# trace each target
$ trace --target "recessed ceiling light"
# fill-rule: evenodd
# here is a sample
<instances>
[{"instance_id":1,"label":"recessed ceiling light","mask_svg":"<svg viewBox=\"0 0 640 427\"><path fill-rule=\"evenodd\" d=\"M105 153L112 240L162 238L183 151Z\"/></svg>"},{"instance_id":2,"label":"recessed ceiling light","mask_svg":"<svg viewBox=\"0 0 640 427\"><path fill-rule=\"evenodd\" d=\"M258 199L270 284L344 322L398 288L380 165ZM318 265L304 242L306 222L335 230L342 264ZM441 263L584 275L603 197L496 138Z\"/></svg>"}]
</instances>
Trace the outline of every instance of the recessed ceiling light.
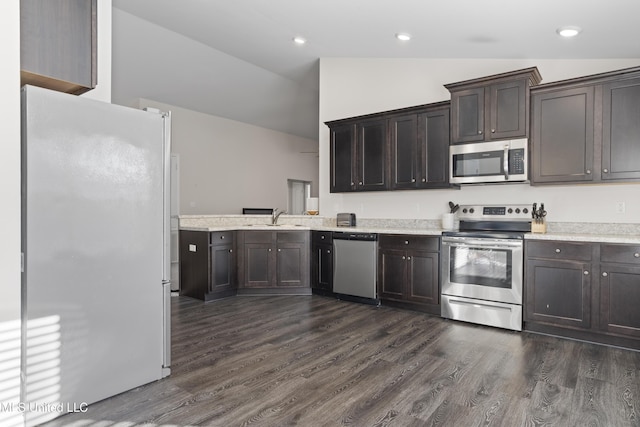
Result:
<instances>
[{"instance_id":1,"label":"recessed ceiling light","mask_svg":"<svg viewBox=\"0 0 640 427\"><path fill-rule=\"evenodd\" d=\"M408 41L411 40L411 36L409 34L405 33L396 33L395 36L398 40L404 41Z\"/></svg>"},{"instance_id":2,"label":"recessed ceiling light","mask_svg":"<svg viewBox=\"0 0 640 427\"><path fill-rule=\"evenodd\" d=\"M297 36L293 38L294 43L301 45L305 44L306 43L306 39L302 37L298 36Z\"/></svg>"},{"instance_id":3,"label":"recessed ceiling light","mask_svg":"<svg viewBox=\"0 0 640 427\"><path fill-rule=\"evenodd\" d=\"M562 27L561 27L556 30L557 34L558 34L563 37L569 38L577 36L582 30L580 27L574 26L564 26Z\"/></svg>"}]
</instances>

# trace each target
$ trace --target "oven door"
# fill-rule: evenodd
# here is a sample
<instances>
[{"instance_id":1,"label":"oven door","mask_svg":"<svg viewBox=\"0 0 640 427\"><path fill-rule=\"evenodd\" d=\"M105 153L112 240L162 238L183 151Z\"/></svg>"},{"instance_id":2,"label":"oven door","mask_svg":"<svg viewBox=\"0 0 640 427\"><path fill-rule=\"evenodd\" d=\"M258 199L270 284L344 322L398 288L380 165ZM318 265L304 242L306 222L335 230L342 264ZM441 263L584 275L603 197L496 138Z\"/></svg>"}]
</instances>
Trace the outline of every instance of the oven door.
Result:
<instances>
[{"instance_id":1,"label":"oven door","mask_svg":"<svg viewBox=\"0 0 640 427\"><path fill-rule=\"evenodd\" d=\"M442 255L441 262L442 294L463 297L522 305L523 275L523 240L456 237L447 236L442 238Z\"/></svg>"}]
</instances>

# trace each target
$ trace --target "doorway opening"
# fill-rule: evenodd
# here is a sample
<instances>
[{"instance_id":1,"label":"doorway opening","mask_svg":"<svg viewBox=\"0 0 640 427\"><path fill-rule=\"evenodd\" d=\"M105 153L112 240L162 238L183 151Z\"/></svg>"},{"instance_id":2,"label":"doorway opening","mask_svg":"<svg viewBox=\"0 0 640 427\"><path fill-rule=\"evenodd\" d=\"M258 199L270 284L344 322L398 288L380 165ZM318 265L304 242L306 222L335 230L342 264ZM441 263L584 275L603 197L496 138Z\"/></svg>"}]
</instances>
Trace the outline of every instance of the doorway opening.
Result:
<instances>
[{"instance_id":1,"label":"doorway opening","mask_svg":"<svg viewBox=\"0 0 640 427\"><path fill-rule=\"evenodd\" d=\"M288 206L287 213L293 215L301 215L305 213L307 209L306 203L307 199L311 197L311 182L300 180L288 179Z\"/></svg>"}]
</instances>

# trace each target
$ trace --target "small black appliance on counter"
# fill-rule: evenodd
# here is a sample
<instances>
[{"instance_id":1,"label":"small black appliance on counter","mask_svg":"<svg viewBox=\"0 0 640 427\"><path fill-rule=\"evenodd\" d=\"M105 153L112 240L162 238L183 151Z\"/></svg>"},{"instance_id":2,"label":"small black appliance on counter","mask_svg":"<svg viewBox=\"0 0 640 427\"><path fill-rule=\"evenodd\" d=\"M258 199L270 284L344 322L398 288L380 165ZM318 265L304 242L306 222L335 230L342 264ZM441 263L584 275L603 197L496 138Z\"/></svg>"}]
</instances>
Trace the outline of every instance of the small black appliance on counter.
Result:
<instances>
[{"instance_id":1,"label":"small black appliance on counter","mask_svg":"<svg viewBox=\"0 0 640 427\"><path fill-rule=\"evenodd\" d=\"M337 220L336 225L339 227L355 227L356 225L356 214L354 213L338 213L337 216Z\"/></svg>"}]
</instances>

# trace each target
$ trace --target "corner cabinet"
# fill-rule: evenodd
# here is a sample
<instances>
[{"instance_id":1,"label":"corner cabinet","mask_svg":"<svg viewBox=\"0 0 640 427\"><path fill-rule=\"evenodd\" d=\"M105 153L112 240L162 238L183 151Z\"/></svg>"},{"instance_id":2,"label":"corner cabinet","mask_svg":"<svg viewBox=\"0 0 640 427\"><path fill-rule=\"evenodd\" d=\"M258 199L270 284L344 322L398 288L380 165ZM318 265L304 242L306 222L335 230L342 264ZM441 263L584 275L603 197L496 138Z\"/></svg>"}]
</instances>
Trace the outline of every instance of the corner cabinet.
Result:
<instances>
[{"instance_id":1,"label":"corner cabinet","mask_svg":"<svg viewBox=\"0 0 640 427\"><path fill-rule=\"evenodd\" d=\"M330 130L330 192L340 192L415 189L444 188L449 187L448 156L449 134L449 102L447 101L334 121L326 123Z\"/></svg>"},{"instance_id":2,"label":"corner cabinet","mask_svg":"<svg viewBox=\"0 0 640 427\"><path fill-rule=\"evenodd\" d=\"M439 257L440 239L436 237L409 235L380 235L379 236L378 263L378 296L385 303L393 302L400 303L407 307L434 314L440 315L439 266Z\"/></svg>"},{"instance_id":3,"label":"corner cabinet","mask_svg":"<svg viewBox=\"0 0 640 427\"><path fill-rule=\"evenodd\" d=\"M28 84L74 94L80 94L92 89L97 85L97 0L20 0L21 85Z\"/></svg>"},{"instance_id":4,"label":"corner cabinet","mask_svg":"<svg viewBox=\"0 0 640 427\"><path fill-rule=\"evenodd\" d=\"M386 119L369 119L343 123L331 128L331 150L330 172L331 178L330 191L335 192L384 190L388 188L388 174L387 153L388 149Z\"/></svg>"},{"instance_id":5,"label":"corner cabinet","mask_svg":"<svg viewBox=\"0 0 640 427\"><path fill-rule=\"evenodd\" d=\"M531 181L534 185L557 184L571 184L640 181L640 121L637 116L640 109L640 67L541 85L532 90Z\"/></svg>"},{"instance_id":6,"label":"corner cabinet","mask_svg":"<svg viewBox=\"0 0 640 427\"><path fill-rule=\"evenodd\" d=\"M238 231L238 246L241 250L238 264L239 278L239 294L266 294L270 293L307 294L311 293L309 282L310 275L309 252L309 231Z\"/></svg>"},{"instance_id":7,"label":"corner cabinet","mask_svg":"<svg viewBox=\"0 0 640 427\"><path fill-rule=\"evenodd\" d=\"M221 232L214 232L181 230L179 243L180 249L180 294L206 301L218 299L235 295L237 291L236 262L236 255L234 238L235 232L231 231Z\"/></svg>"},{"instance_id":8,"label":"corner cabinet","mask_svg":"<svg viewBox=\"0 0 640 427\"><path fill-rule=\"evenodd\" d=\"M640 253L640 245L546 241L526 241L525 246L525 330L535 331L625 347L640 349Z\"/></svg>"},{"instance_id":9,"label":"corner cabinet","mask_svg":"<svg viewBox=\"0 0 640 427\"><path fill-rule=\"evenodd\" d=\"M531 68L445 85L451 94L451 143L454 144L528 137L529 129L529 88L540 83L541 77L537 68Z\"/></svg>"}]
</instances>

